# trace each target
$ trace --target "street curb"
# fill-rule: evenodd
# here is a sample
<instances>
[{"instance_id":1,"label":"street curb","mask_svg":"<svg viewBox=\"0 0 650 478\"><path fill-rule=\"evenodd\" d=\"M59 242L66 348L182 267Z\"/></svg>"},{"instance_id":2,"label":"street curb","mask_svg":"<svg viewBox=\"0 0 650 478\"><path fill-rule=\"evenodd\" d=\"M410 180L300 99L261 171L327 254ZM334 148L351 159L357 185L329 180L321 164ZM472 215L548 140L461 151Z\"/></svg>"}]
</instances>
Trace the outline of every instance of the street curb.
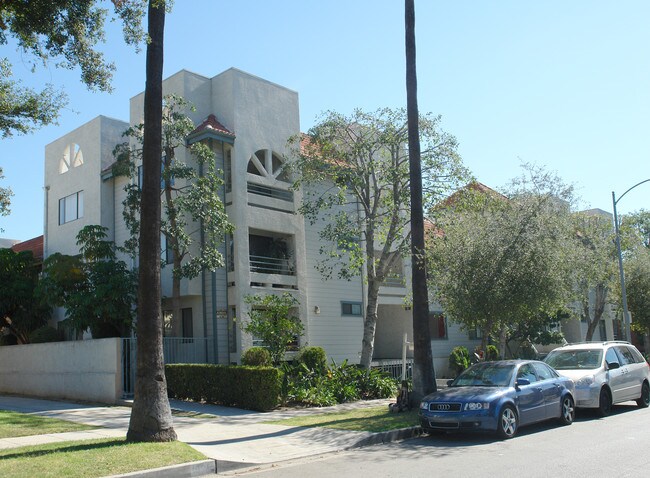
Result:
<instances>
[{"instance_id":1,"label":"street curb","mask_svg":"<svg viewBox=\"0 0 650 478\"><path fill-rule=\"evenodd\" d=\"M374 445L388 443L400 440L418 437L424 434L424 432L421 427L417 426L415 427L411 427L392 430L384 432L380 432L374 433L359 440L355 443L345 448L346 450L351 449Z\"/></svg>"},{"instance_id":2,"label":"street curb","mask_svg":"<svg viewBox=\"0 0 650 478\"><path fill-rule=\"evenodd\" d=\"M211 474L216 474L216 460L210 459L194 462L181 464L158 468L144 470L118 475L113 475L103 478L186 478L199 477Z\"/></svg>"}]
</instances>

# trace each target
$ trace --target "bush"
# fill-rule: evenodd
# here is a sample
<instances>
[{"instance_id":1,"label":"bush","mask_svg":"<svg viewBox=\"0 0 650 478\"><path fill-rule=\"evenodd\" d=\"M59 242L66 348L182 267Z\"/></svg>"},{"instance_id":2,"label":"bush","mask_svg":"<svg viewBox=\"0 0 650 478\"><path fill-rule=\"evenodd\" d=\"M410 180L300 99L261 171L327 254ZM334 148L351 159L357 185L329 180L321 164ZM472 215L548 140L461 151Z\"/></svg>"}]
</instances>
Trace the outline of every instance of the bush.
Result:
<instances>
[{"instance_id":1,"label":"bush","mask_svg":"<svg viewBox=\"0 0 650 478\"><path fill-rule=\"evenodd\" d=\"M269 352L266 348L256 346L252 347L245 351L241 358L242 364L249 366L271 366L271 356Z\"/></svg>"},{"instance_id":2,"label":"bush","mask_svg":"<svg viewBox=\"0 0 650 478\"><path fill-rule=\"evenodd\" d=\"M488 345L487 347L487 351L485 359L487 361L495 361L499 359L499 351L497 347L493 345Z\"/></svg>"},{"instance_id":3,"label":"bush","mask_svg":"<svg viewBox=\"0 0 650 478\"><path fill-rule=\"evenodd\" d=\"M41 343L58 342L63 340L62 334L56 329L48 326L44 326L37 329L32 332L29 337L30 343L34 344Z\"/></svg>"},{"instance_id":4,"label":"bush","mask_svg":"<svg viewBox=\"0 0 650 478\"><path fill-rule=\"evenodd\" d=\"M325 350L321 347L309 346L301 349L294 359L298 363L303 363L308 369L323 374L327 369L327 356Z\"/></svg>"},{"instance_id":5,"label":"bush","mask_svg":"<svg viewBox=\"0 0 650 478\"><path fill-rule=\"evenodd\" d=\"M292 366L285 365L285 372L286 392L284 396L285 401L296 402L314 406L326 406L363 399L389 398L397 395L397 382L385 373L377 370L367 370L355 365L350 365L346 361L339 365L332 363L325 375L310 369L304 363L300 362Z\"/></svg>"},{"instance_id":6,"label":"bush","mask_svg":"<svg viewBox=\"0 0 650 478\"><path fill-rule=\"evenodd\" d=\"M229 366L208 364L170 364L165 366L169 397L173 398L194 400L260 411L270 410L279 406L280 388L281 383L279 370L272 367Z\"/></svg>"},{"instance_id":7,"label":"bush","mask_svg":"<svg viewBox=\"0 0 650 478\"><path fill-rule=\"evenodd\" d=\"M452 351L449 356L449 362L450 370L457 376L470 366L470 359L469 352L467 348L463 346L456 346Z\"/></svg>"}]
</instances>

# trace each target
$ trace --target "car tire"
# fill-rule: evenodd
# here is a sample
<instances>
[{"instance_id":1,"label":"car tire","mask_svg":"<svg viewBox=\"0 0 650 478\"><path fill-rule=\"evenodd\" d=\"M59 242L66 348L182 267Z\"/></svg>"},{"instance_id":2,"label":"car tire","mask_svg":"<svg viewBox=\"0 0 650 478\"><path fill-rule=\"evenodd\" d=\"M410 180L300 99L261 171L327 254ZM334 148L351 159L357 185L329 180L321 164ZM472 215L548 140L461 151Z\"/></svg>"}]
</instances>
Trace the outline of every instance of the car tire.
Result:
<instances>
[{"instance_id":1,"label":"car tire","mask_svg":"<svg viewBox=\"0 0 650 478\"><path fill-rule=\"evenodd\" d=\"M650 406L650 386L647 381L642 384L641 395L636 401L638 407L642 408L646 408Z\"/></svg>"},{"instance_id":2,"label":"car tire","mask_svg":"<svg viewBox=\"0 0 650 478\"><path fill-rule=\"evenodd\" d=\"M610 392L606 388L602 388L599 397L598 412L601 417L607 416L611 413L612 409L612 400Z\"/></svg>"},{"instance_id":3,"label":"car tire","mask_svg":"<svg viewBox=\"0 0 650 478\"><path fill-rule=\"evenodd\" d=\"M501 410L499 414L497 428L497 433L500 438L507 439L514 437L518 430L518 417L516 411L512 405L505 405Z\"/></svg>"},{"instance_id":4,"label":"car tire","mask_svg":"<svg viewBox=\"0 0 650 478\"><path fill-rule=\"evenodd\" d=\"M561 401L560 423L563 425L571 425L575 419L575 406L574 401L571 395L565 395Z\"/></svg>"}]
</instances>

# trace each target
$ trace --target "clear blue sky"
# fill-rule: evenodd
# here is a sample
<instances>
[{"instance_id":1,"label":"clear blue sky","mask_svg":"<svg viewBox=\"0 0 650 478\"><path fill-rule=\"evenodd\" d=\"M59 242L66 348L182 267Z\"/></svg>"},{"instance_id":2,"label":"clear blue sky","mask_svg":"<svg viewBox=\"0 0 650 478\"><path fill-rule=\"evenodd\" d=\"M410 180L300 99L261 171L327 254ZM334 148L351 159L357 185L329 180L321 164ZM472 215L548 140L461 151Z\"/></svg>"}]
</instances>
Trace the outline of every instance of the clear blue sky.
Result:
<instances>
[{"instance_id":1,"label":"clear blue sky","mask_svg":"<svg viewBox=\"0 0 650 478\"><path fill-rule=\"evenodd\" d=\"M585 206L611 211L611 191L620 194L650 174L650 1L571 0L523 1L416 0L416 32L420 111L443 115L443 128L457 137L464 162L480 181L492 187L502 186L519 173L521 160L543 165L576 186ZM306 132L320 112L331 109L348 114L356 107L370 109L405 106L404 18L402 0L332 0L325 2L290 0L241 0L234 2L207 0L176 0L166 23L165 77L183 68L211 77L233 66L300 92L301 128ZM0 186L13 188L12 215L0 218L1 237L25 240L43 233L43 161L45 145L99 114L128 120L129 99L144 89L145 56L123 45L119 24L110 24L105 52L117 65L113 94L87 92L80 84L78 73L49 68L34 75L15 53L3 46L0 54L17 61L13 72L28 86L51 82L64 86L72 101L57 126L49 126L32 135L0 140L0 163L6 175ZM622 213L649 207L650 183L638 187L618 203Z\"/></svg>"}]
</instances>

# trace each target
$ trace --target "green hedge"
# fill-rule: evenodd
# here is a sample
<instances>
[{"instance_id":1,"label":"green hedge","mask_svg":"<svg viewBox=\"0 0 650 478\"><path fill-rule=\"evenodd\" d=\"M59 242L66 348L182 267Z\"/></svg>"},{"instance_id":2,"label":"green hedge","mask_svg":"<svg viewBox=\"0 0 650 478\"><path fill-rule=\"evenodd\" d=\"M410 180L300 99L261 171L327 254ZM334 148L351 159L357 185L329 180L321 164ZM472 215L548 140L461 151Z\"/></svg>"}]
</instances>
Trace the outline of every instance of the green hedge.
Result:
<instances>
[{"instance_id":1,"label":"green hedge","mask_svg":"<svg viewBox=\"0 0 650 478\"><path fill-rule=\"evenodd\" d=\"M246 409L261 411L271 410L280 404L281 381L281 374L278 369L270 367L233 366L206 364L168 364L166 368L166 377L169 396L173 398L201 401Z\"/></svg>"}]
</instances>

